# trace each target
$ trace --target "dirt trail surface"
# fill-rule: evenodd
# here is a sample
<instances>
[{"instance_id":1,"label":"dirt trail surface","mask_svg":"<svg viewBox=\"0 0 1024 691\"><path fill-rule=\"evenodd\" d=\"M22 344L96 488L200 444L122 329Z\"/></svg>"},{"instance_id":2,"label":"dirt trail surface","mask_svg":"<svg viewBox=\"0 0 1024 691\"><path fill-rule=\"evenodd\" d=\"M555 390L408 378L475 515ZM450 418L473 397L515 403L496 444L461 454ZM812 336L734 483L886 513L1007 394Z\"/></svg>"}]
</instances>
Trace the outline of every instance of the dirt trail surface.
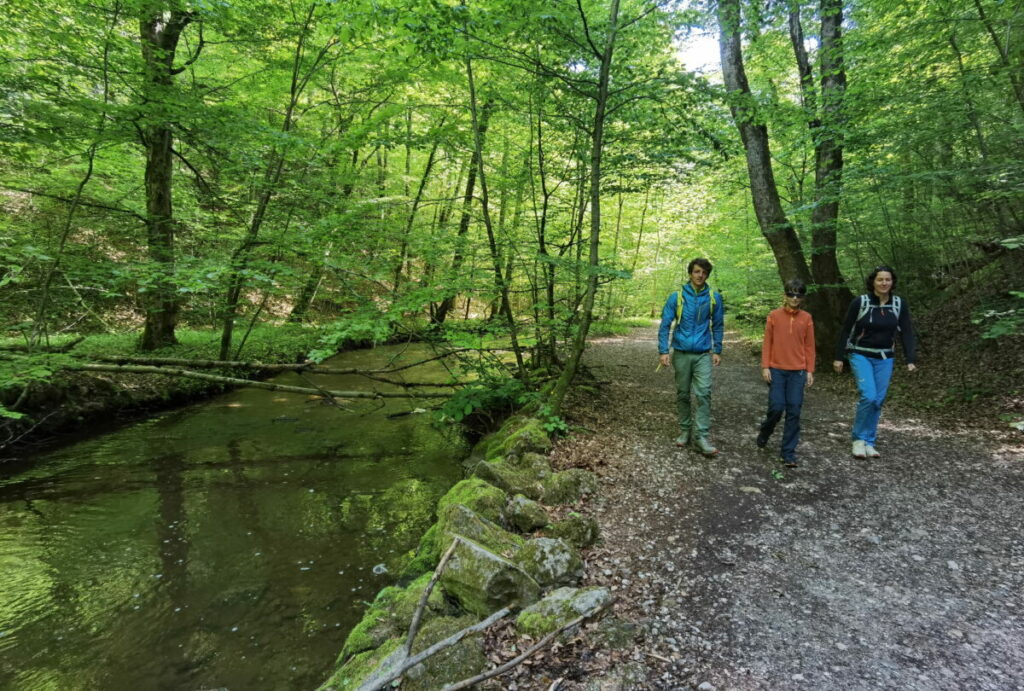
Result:
<instances>
[{"instance_id":1,"label":"dirt trail surface","mask_svg":"<svg viewBox=\"0 0 1024 691\"><path fill-rule=\"evenodd\" d=\"M548 688L558 679L560 689L1024 689L1024 453L1019 440L942 429L885 409L879 433L880 460L866 461L851 458L849 435L856 395L852 380L823 371L805 399L799 470L784 469L777 462L782 423L765 451L753 442L768 396L750 347L727 339L721 366L715 369L712 436L721 453L710 459L672 445L677 431L672 376L664 370L656 373L656 332L645 328L625 337L593 342L586 363L602 385L597 392L577 392L568 413L572 423L590 430L563 441L555 451L556 466L592 468L602 479L601 495L582 510L598 517L605 542L589 554L586 584L610 586L619 599L614 612L633 639L620 649L607 648L601 625L594 625L504 681L511 688Z\"/></svg>"}]
</instances>

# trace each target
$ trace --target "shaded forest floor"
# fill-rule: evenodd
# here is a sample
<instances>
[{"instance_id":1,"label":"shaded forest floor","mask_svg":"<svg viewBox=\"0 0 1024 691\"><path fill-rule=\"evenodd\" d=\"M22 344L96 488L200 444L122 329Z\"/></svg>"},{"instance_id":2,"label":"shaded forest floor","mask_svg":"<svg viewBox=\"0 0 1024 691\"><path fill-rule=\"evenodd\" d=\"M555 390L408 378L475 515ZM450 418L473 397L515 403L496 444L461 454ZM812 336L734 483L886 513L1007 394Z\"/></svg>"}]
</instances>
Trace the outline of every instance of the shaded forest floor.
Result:
<instances>
[{"instance_id":1,"label":"shaded forest floor","mask_svg":"<svg viewBox=\"0 0 1024 691\"><path fill-rule=\"evenodd\" d=\"M655 372L655 332L645 328L625 337L597 340L587 352L587 365L601 383L597 392L577 389L568 412L572 424L586 429L556 446L555 465L593 469L602 479L602 491L582 510L598 517L605 541L587 555L586 585L607 585L619 599L614 613L632 635L628 643L609 646L608 622L594 624L503 680L504 688L547 688L560 679L559 689L674 688L761 689L800 688L1009 689L1024 685L1024 446L1020 436L951 428L947 420L907 417L895 400L883 413L878 446L884 457L874 462L852 459L848 434L856 396L852 379L823 372L805 400L799 470L782 469L776 462L781 425L767 450L759 451L753 441L767 398L753 353L735 338L726 342L722 366L715 370L713 438L722 453L709 459L673 446L676 426L672 377L668 371ZM900 368L897 379L913 376Z\"/></svg>"}]
</instances>

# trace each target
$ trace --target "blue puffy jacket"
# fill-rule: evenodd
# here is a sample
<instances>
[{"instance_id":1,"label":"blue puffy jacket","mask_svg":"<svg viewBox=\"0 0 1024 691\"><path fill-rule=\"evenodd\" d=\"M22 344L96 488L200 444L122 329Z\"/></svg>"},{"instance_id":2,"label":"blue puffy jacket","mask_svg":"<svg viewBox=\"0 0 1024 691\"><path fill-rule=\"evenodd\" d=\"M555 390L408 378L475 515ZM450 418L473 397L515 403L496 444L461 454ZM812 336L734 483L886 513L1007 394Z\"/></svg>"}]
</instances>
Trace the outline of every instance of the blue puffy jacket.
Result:
<instances>
[{"instance_id":1,"label":"blue puffy jacket","mask_svg":"<svg viewBox=\"0 0 1024 691\"><path fill-rule=\"evenodd\" d=\"M723 340L725 306L721 294L716 291L714 311L711 307L711 294L713 289L706 285L698 294L691 283L687 282L682 289L685 294L682 315L672 334L671 349L689 352L708 352L721 353ZM676 315L679 291L674 291L668 298L664 306L659 331L659 354L669 353L669 331Z\"/></svg>"}]
</instances>

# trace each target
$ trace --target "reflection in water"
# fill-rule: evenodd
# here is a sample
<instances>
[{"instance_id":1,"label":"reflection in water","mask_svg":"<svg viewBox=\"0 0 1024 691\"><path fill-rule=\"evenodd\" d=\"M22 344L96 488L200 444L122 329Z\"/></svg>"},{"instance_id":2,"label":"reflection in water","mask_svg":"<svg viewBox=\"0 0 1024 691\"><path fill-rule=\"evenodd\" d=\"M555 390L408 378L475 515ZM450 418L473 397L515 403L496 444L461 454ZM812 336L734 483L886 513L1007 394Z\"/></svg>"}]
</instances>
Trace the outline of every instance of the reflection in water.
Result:
<instances>
[{"instance_id":1,"label":"reflection in water","mask_svg":"<svg viewBox=\"0 0 1024 691\"><path fill-rule=\"evenodd\" d=\"M462 443L433 429L424 415L386 416L424 403L398 400L367 413L379 403L353 402L348 413L303 396L246 389L50 453L0 485L0 689L230 688L235 689L313 688L325 678L345 637L365 605L391 576L373 574L379 563L393 573L400 554L413 547L431 520L434 502L461 474ZM394 348L345 354L331 365L375 368L396 353ZM330 389L366 388L357 377L310 377ZM409 372L409 378L443 380L443 369L436 363ZM303 384L296 374L278 378L282 383ZM403 363L423 357L421 351L404 353Z\"/></svg>"}]
</instances>

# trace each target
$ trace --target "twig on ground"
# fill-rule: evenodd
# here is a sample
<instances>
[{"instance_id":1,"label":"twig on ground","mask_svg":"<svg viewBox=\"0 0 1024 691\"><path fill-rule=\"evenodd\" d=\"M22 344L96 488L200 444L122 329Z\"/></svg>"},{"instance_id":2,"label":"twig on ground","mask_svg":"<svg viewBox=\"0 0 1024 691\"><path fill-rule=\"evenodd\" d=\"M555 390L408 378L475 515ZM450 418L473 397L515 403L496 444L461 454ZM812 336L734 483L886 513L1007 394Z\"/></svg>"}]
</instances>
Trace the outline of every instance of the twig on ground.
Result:
<instances>
[{"instance_id":1,"label":"twig on ground","mask_svg":"<svg viewBox=\"0 0 1024 691\"><path fill-rule=\"evenodd\" d=\"M536 644L517 657L489 671L444 687L443 691L456 691L464 689L491 678L498 676L520 664L538 651L546 647L562 633L576 626L585 620L599 614L612 605L616 600L611 600L603 606L591 613L580 616L557 630L552 632L543 638Z\"/></svg>"}]
</instances>

